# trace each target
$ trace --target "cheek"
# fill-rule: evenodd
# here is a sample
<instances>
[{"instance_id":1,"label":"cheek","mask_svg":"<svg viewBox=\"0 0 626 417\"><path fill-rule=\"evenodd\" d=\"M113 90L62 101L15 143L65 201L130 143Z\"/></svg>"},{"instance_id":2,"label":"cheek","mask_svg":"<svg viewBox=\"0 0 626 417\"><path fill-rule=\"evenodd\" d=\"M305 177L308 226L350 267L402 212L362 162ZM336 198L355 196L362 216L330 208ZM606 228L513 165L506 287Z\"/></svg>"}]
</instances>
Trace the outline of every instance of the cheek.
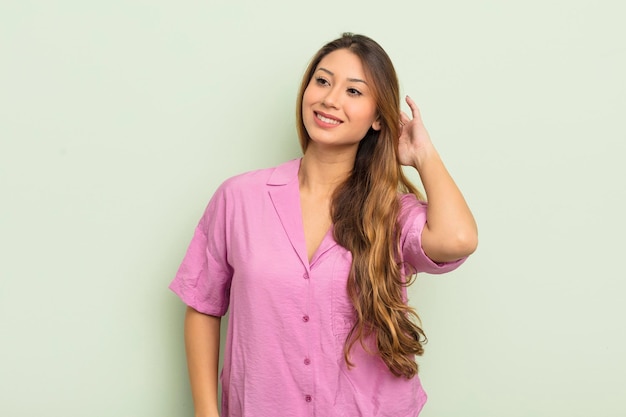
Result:
<instances>
[{"instance_id":1,"label":"cheek","mask_svg":"<svg viewBox=\"0 0 626 417\"><path fill-rule=\"evenodd\" d=\"M369 126L375 121L376 117L376 110L375 106L369 106L358 105L360 106L355 106L350 110L354 117L359 120L359 122Z\"/></svg>"},{"instance_id":2,"label":"cheek","mask_svg":"<svg viewBox=\"0 0 626 417\"><path fill-rule=\"evenodd\" d=\"M303 96L303 102L307 101L310 102L315 94L316 92L316 86L315 84L311 79L304 91Z\"/></svg>"},{"instance_id":3,"label":"cheek","mask_svg":"<svg viewBox=\"0 0 626 417\"><path fill-rule=\"evenodd\" d=\"M303 110L306 106L308 106L310 102L310 96L311 95L307 94L307 90L306 89L302 98L302 106Z\"/></svg>"},{"instance_id":4,"label":"cheek","mask_svg":"<svg viewBox=\"0 0 626 417\"><path fill-rule=\"evenodd\" d=\"M311 105L311 101L310 96L305 93L302 99L302 104L300 110L303 120L306 123L309 118L310 114L309 110Z\"/></svg>"},{"instance_id":5,"label":"cheek","mask_svg":"<svg viewBox=\"0 0 626 417\"><path fill-rule=\"evenodd\" d=\"M302 103L303 108L312 105L316 100L316 92L314 88L310 88L310 85L304 92L303 96Z\"/></svg>"}]
</instances>

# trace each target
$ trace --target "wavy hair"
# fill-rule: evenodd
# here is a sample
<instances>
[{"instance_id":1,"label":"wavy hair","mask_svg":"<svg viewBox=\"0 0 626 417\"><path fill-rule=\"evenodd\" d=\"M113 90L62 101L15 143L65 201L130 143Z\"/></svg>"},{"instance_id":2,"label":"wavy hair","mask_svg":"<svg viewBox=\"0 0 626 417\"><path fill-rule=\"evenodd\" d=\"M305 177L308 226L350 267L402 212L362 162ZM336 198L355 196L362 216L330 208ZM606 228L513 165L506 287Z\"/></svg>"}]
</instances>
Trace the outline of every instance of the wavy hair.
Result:
<instances>
[{"instance_id":1,"label":"wavy hair","mask_svg":"<svg viewBox=\"0 0 626 417\"><path fill-rule=\"evenodd\" d=\"M352 173L333 193L331 209L335 240L352 253L353 260L347 284L347 291L356 312L356 321L347 337L344 348L345 361L351 368L350 351L357 341L369 351L364 342L365 336L375 335L377 353L394 375L411 378L417 374L418 368L414 356L423 354L423 344L426 340L418 315L403 299L404 287L411 283L412 279L405 280L400 263L400 237L398 224L399 204L398 192L419 194L416 188L404 175L397 154L399 133L400 103L398 79L391 60L379 44L364 35L344 33L341 37L323 46L312 59L302 79L296 107L297 129L302 149L305 153L310 139L302 118L302 103L304 93L321 60L334 50L345 49L359 57L371 82L381 128L378 132L370 128L359 144Z\"/></svg>"}]
</instances>

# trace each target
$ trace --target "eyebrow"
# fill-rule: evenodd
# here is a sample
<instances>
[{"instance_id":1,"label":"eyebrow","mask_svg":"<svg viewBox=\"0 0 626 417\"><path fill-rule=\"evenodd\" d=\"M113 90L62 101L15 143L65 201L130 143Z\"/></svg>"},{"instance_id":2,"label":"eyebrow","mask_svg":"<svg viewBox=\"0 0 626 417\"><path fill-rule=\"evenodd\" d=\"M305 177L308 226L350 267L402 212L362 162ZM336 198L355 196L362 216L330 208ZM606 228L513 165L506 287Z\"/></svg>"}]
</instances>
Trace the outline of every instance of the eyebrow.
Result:
<instances>
[{"instance_id":1,"label":"eyebrow","mask_svg":"<svg viewBox=\"0 0 626 417\"><path fill-rule=\"evenodd\" d=\"M367 85L367 82L361 79L355 78L348 78L347 80L351 82L358 82L363 83ZM327 69L322 67L319 67L318 70L321 71L325 72L332 76L334 76L334 73Z\"/></svg>"}]
</instances>

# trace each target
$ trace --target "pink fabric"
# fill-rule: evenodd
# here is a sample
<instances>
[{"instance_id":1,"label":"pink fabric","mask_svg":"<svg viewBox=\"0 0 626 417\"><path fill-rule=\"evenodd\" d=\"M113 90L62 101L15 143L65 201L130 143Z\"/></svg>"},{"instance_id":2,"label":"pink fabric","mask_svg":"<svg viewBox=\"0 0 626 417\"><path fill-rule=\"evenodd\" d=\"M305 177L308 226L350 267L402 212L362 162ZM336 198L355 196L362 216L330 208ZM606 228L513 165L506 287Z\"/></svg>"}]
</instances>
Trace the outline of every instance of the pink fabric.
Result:
<instances>
[{"instance_id":1,"label":"pink fabric","mask_svg":"<svg viewBox=\"0 0 626 417\"><path fill-rule=\"evenodd\" d=\"M355 367L348 370L342 357L345 339L354 321L354 312L346 291L346 282L351 263L351 254L335 242L330 232L326 235L310 264L307 258L300 207L298 179L299 160L293 160L277 167L243 174L225 181L215 193L198 225L185 257L170 287L186 304L203 313L220 316L230 311L223 370L220 377L223 389L222 417L313 416L378 416L401 417L418 415L427 398L418 377L409 380L393 376L378 357L366 353L359 343L355 345L351 357ZM401 197L401 239L403 259L419 272L442 273L456 268L463 260L445 264L435 264L422 252L420 238L426 218L426 205L410 194Z\"/></svg>"}]
</instances>

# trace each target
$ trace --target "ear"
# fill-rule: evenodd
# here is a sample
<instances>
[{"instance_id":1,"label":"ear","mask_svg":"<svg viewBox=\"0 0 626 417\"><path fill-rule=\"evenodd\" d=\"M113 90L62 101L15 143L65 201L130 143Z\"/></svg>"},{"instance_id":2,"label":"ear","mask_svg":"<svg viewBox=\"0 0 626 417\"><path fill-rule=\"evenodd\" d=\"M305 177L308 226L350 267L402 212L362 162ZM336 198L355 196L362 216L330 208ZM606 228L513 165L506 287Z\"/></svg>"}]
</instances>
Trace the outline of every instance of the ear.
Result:
<instances>
[{"instance_id":1,"label":"ear","mask_svg":"<svg viewBox=\"0 0 626 417\"><path fill-rule=\"evenodd\" d=\"M372 124L372 129L376 131L380 131L381 129L381 127L380 116L377 116L377 117Z\"/></svg>"}]
</instances>

